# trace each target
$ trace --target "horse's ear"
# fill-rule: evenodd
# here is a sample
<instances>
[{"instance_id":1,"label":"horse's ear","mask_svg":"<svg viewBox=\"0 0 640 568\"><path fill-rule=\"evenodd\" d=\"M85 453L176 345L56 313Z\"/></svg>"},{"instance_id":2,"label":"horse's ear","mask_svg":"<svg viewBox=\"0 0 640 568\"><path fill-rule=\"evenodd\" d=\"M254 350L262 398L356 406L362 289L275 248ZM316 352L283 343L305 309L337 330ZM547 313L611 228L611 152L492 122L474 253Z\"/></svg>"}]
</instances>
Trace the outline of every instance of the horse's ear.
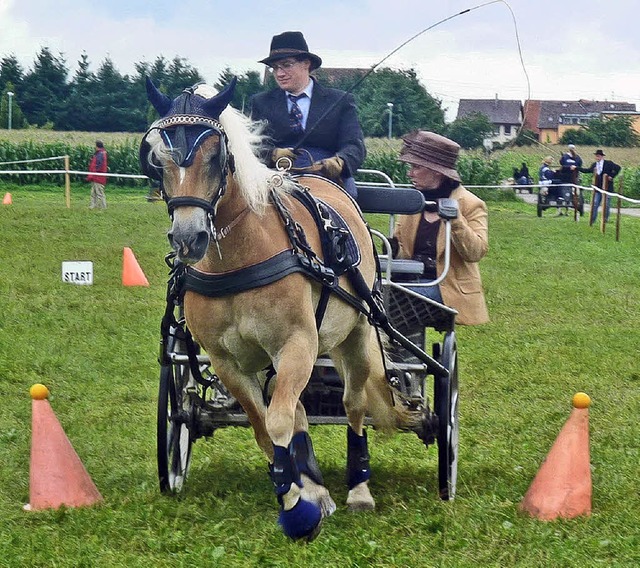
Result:
<instances>
[{"instance_id":1,"label":"horse's ear","mask_svg":"<svg viewBox=\"0 0 640 568\"><path fill-rule=\"evenodd\" d=\"M219 93L203 103L203 107L207 112L208 116L218 119L222 111L226 108L233 98L238 77L234 76L227 86Z\"/></svg>"},{"instance_id":2,"label":"horse's ear","mask_svg":"<svg viewBox=\"0 0 640 568\"><path fill-rule=\"evenodd\" d=\"M159 90L148 76L146 78L146 85L147 97L150 102L157 111L161 117L164 117L169 111L172 101L168 96L159 91Z\"/></svg>"}]
</instances>

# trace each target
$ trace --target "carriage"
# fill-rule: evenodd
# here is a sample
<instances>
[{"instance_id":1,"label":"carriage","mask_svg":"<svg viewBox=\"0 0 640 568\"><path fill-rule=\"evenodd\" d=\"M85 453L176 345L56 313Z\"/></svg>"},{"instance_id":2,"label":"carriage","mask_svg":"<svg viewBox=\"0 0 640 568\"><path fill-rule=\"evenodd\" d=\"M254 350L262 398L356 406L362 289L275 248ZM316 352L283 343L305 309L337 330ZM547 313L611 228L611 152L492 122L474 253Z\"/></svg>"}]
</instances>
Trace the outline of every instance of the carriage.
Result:
<instances>
[{"instance_id":1,"label":"carriage","mask_svg":"<svg viewBox=\"0 0 640 568\"><path fill-rule=\"evenodd\" d=\"M544 210L551 208L556 208L560 214L562 208L569 209L574 209L574 215L584 216L584 201L583 190L578 187L574 184L555 184L540 186L537 197L537 216L542 217Z\"/></svg>"},{"instance_id":2,"label":"carriage","mask_svg":"<svg viewBox=\"0 0 640 568\"><path fill-rule=\"evenodd\" d=\"M370 229L363 213L389 214L391 231L395 213L417 213L424 210L424 196L415 190L395 188L388 177L385 184L359 187L358 203L335 183L314 174L269 170L258 157L261 139L251 120L228 107L236 80L219 93L207 86L192 87L172 101L147 80L148 98L161 116L143 137L140 150L142 171L160 183L172 222L168 235L174 251L167 256L170 272L165 313L161 323L160 378L157 425L159 483L164 492L180 492L187 478L194 442L224 427L251 425L257 443L266 455L280 511L278 521L286 535L295 540L316 538L323 520L337 509L324 483L308 431L309 424L346 424L348 506L353 511L374 509L375 502L369 488L370 469L366 426L415 432L427 446L437 441L440 497L447 500L455 497L458 441L458 394L455 310L427 299L394 279L394 273L423 273L421 263L399 262L379 254L378 249L392 250L387 235ZM446 268L449 262L451 222L457 215L457 201L439 200L438 207L446 229ZM424 330L430 327L443 335L426 354Z\"/></svg>"},{"instance_id":3,"label":"carriage","mask_svg":"<svg viewBox=\"0 0 640 568\"><path fill-rule=\"evenodd\" d=\"M406 275L421 275L424 266L419 261L395 259L380 253L384 307L393 327L417 347L424 348L425 330L430 329L440 335L431 345L431 356L421 358L399 343L393 346L387 372L389 385L404 396L405 403L423 411L423 422L414 431L427 447L437 442L439 495L444 501L455 497L458 455L458 374L455 326L456 310L409 290ZM230 426L249 426L247 416L216 375L208 357L190 336L174 281L170 278L168 294L169 317L163 319L160 358L160 376L157 420L157 461L160 490L168 493L181 491L189 471L193 444L200 438L212 437L217 429ZM358 203L363 213L389 214L389 235L372 229L373 236L380 242L380 250L391 250L388 238L393 232L394 215L418 213L424 209L425 201L421 192L397 187L383 172L360 169L360 173L380 176L384 183L358 183ZM329 357L322 356L317 359L309 382L301 397L310 425L347 425L342 403L343 385ZM439 213L447 224L446 267L448 263L450 240L449 222L455 215L455 204L443 199ZM175 256L169 253L166 261L175 273ZM433 286L446 277L446 270L437 281L412 286ZM170 314L176 309L175 320Z\"/></svg>"}]
</instances>

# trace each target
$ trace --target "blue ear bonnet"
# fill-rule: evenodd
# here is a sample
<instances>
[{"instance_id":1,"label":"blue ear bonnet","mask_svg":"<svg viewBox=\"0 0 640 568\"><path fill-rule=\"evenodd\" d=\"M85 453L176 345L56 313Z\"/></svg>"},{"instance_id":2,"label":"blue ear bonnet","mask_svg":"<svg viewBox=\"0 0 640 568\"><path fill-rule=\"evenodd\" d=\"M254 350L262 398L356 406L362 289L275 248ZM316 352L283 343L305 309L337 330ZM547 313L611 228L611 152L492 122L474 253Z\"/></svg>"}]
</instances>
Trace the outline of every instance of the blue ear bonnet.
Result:
<instances>
[{"instance_id":1,"label":"blue ear bonnet","mask_svg":"<svg viewBox=\"0 0 640 568\"><path fill-rule=\"evenodd\" d=\"M214 133L214 129L195 125L187 127L183 125L179 125L172 128L162 129L161 135L170 152L176 164L182 167L189 167L192 163L198 148L206 139ZM166 116L179 115L192 115L210 117L203 104L208 99L192 94L192 88L184 91L180 96L173 100ZM215 116L209 118L219 118Z\"/></svg>"},{"instance_id":2,"label":"blue ear bonnet","mask_svg":"<svg viewBox=\"0 0 640 568\"><path fill-rule=\"evenodd\" d=\"M211 98L207 98L194 94L197 85L184 90L182 94L173 100L162 93L155 87L149 78L147 78L147 92L149 100L163 118L175 116L183 116L187 118L196 118L211 119L217 123L219 116L232 99L236 83L235 77L223 91ZM206 139L213 134L221 134L221 127L217 128L200 124L183 124L179 123L174 126L165 127L160 130L161 136L169 149L176 164L182 167L187 167L191 165L197 150Z\"/></svg>"}]
</instances>

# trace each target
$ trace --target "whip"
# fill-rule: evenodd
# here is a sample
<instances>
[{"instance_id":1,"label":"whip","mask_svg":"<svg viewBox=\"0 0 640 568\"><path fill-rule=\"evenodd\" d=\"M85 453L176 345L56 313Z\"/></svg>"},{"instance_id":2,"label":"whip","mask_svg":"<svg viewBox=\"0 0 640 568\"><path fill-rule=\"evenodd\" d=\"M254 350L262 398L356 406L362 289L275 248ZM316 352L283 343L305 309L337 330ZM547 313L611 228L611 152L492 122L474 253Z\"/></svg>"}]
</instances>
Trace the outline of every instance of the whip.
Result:
<instances>
[{"instance_id":1,"label":"whip","mask_svg":"<svg viewBox=\"0 0 640 568\"><path fill-rule=\"evenodd\" d=\"M383 63L393 55L408 44L427 32L453 19L490 5L499 3L503 4L507 7L511 14L514 26L516 42L518 49L519 57L527 82L527 99L529 99L531 90L529 77L524 63L516 19L512 9L506 0L492 0L466 9L440 20L418 32L394 49L374 65L347 90L343 94L334 104L325 111L314 125L306 131L302 137L293 148L293 151L298 150L308 137L325 118L342 102L345 97L353 92L357 88ZM522 125L518 131L522 129Z\"/></svg>"}]
</instances>

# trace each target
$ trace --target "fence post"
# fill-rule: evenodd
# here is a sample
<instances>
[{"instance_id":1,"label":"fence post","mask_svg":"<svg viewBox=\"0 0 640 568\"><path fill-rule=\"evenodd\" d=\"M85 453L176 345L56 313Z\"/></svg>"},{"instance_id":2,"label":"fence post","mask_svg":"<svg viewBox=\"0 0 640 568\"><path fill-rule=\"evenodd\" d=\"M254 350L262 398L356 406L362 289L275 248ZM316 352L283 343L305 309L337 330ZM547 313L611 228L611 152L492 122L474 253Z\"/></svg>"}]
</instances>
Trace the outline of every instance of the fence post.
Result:
<instances>
[{"instance_id":1,"label":"fence post","mask_svg":"<svg viewBox=\"0 0 640 568\"><path fill-rule=\"evenodd\" d=\"M603 192L601 195L601 211L600 230L603 235L605 233L606 223L606 207L608 200L608 196L604 193L609 191L608 177L603 172L602 177L602 188Z\"/></svg>"},{"instance_id":2,"label":"fence post","mask_svg":"<svg viewBox=\"0 0 640 568\"><path fill-rule=\"evenodd\" d=\"M66 207L69 208L71 207L70 198L70 177L69 172L70 168L69 163L69 155L64 156L65 178L65 191Z\"/></svg>"},{"instance_id":3,"label":"fence post","mask_svg":"<svg viewBox=\"0 0 640 568\"><path fill-rule=\"evenodd\" d=\"M619 196L617 198L617 207L616 230L616 241L618 242L620 238L621 206L621 199L620 195L622 195L624 186L623 179L624 174L621 174L620 177L618 192Z\"/></svg>"}]
</instances>

